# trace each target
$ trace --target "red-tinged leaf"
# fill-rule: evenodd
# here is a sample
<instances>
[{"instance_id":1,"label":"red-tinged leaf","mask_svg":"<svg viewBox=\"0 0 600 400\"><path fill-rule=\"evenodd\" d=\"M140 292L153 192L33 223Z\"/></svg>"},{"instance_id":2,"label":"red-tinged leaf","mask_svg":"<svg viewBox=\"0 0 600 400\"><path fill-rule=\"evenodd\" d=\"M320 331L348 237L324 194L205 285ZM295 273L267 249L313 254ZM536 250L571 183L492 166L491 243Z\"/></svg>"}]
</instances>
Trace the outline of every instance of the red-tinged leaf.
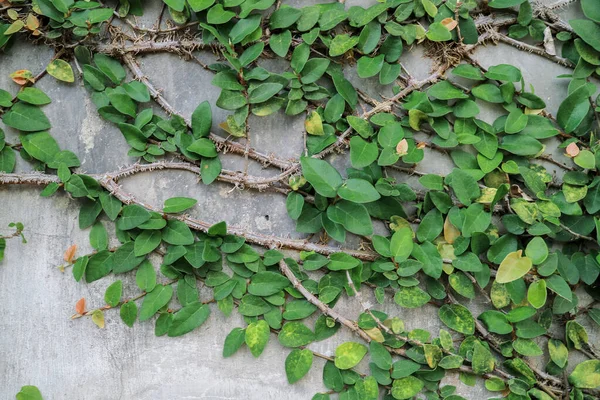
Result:
<instances>
[{"instance_id":1,"label":"red-tinged leaf","mask_svg":"<svg viewBox=\"0 0 600 400\"><path fill-rule=\"evenodd\" d=\"M75 255L77 249L77 245L75 244L74 244L67 249L64 254L64 261L68 262L69 264L73 262L72 261Z\"/></svg>"},{"instance_id":2,"label":"red-tinged leaf","mask_svg":"<svg viewBox=\"0 0 600 400\"><path fill-rule=\"evenodd\" d=\"M441 23L443 25L450 31L451 31L456 28L456 27L458 24L458 22L452 18L449 17L442 20Z\"/></svg>"},{"instance_id":3,"label":"red-tinged leaf","mask_svg":"<svg viewBox=\"0 0 600 400\"><path fill-rule=\"evenodd\" d=\"M85 298L81 298L76 304L75 307L76 313L80 314L81 315L85 313L86 303L86 302Z\"/></svg>"},{"instance_id":4,"label":"red-tinged leaf","mask_svg":"<svg viewBox=\"0 0 600 400\"><path fill-rule=\"evenodd\" d=\"M566 148L566 155L569 157L575 157L579 154L580 150L576 143L572 142Z\"/></svg>"},{"instance_id":5,"label":"red-tinged leaf","mask_svg":"<svg viewBox=\"0 0 600 400\"><path fill-rule=\"evenodd\" d=\"M402 139L397 145L396 147L396 151L399 156L403 156L407 154L408 154L408 143L406 139Z\"/></svg>"}]
</instances>

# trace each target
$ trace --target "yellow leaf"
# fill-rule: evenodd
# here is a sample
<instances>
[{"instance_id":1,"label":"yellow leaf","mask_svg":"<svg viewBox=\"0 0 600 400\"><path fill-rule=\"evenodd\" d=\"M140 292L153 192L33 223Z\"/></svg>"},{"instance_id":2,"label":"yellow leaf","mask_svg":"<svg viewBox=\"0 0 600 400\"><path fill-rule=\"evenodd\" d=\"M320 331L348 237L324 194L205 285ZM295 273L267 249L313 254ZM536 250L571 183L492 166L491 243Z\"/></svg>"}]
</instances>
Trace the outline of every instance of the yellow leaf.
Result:
<instances>
[{"instance_id":1,"label":"yellow leaf","mask_svg":"<svg viewBox=\"0 0 600 400\"><path fill-rule=\"evenodd\" d=\"M450 244L453 244L456 239L461 235L460 231L451 223L448 217L446 217L444 224L444 230L443 232L445 241Z\"/></svg>"},{"instance_id":2,"label":"yellow leaf","mask_svg":"<svg viewBox=\"0 0 600 400\"><path fill-rule=\"evenodd\" d=\"M522 249L514 252L509 253L501 263L496 275L496 283L508 283L516 280L522 277L528 273L532 266L532 260L527 257L522 257Z\"/></svg>"},{"instance_id":3,"label":"yellow leaf","mask_svg":"<svg viewBox=\"0 0 600 400\"><path fill-rule=\"evenodd\" d=\"M321 117L316 111L312 111L307 117L305 121L305 127L308 134L320 136L324 134L323 126Z\"/></svg>"},{"instance_id":4,"label":"yellow leaf","mask_svg":"<svg viewBox=\"0 0 600 400\"><path fill-rule=\"evenodd\" d=\"M366 329L365 332L369 337L377 342L382 343L386 340L383 336L382 332L377 328L373 328L371 329Z\"/></svg>"},{"instance_id":5,"label":"yellow leaf","mask_svg":"<svg viewBox=\"0 0 600 400\"><path fill-rule=\"evenodd\" d=\"M26 23L27 28L32 31L36 31L38 27L39 29L40 24L39 20L36 16L32 14L28 14L27 18Z\"/></svg>"},{"instance_id":6,"label":"yellow leaf","mask_svg":"<svg viewBox=\"0 0 600 400\"><path fill-rule=\"evenodd\" d=\"M25 25L23 21L19 20L13 22L9 27L3 34L7 36L20 31L24 26Z\"/></svg>"},{"instance_id":7,"label":"yellow leaf","mask_svg":"<svg viewBox=\"0 0 600 400\"><path fill-rule=\"evenodd\" d=\"M452 18L449 17L442 20L441 23L443 25L450 31L451 31L456 28L456 27L458 24L458 22Z\"/></svg>"},{"instance_id":8,"label":"yellow leaf","mask_svg":"<svg viewBox=\"0 0 600 400\"><path fill-rule=\"evenodd\" d=\"M101 329L105 327L104 313L100 310L95 310L92 314L92 321Z\"/></svg>"}]
</instances>

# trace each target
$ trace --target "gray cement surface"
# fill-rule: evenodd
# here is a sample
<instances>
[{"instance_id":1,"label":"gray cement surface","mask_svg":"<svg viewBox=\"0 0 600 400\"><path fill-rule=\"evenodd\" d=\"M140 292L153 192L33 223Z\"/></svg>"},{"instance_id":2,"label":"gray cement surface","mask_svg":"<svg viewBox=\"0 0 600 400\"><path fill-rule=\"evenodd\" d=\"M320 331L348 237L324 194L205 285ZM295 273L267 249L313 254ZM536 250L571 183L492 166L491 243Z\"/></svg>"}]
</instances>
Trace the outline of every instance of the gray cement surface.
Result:
<instances>
[{"instance_id":1,"label":"gray cement surface","mask_svg":"<svg viewBox=\"0 0 600 400\"><path fill-rule=\"evenodd\" d=\"M289 386L284 373L284 359L289 350L281 347L273 335L262 357L255 359L245 347L228 359L221 358L223 340L232 328L245 325L238 314L225 318L215 306L208 322L192 333L179 338L155 337L152 322L136 323L133 328L125 327L115 310L106 311L106 329L98 329L90 319L70 320L76 301L84 296L91 308L103 305L104 292L114 277L88 284L75 282L70 271L60 272L64 250L77 243L79 255L89 252L88 230L78 229L78 201L61 194L41 199L38 188L18 187L0 187L0 235L9 233L8 222L24 222L27 245L12 239L8 244L5 259L0 268L0 400L12 399L23 385L38 385L45 399L104 400L183 399L249 399L263 400L310 399L314 393L325 390L322 381L322 360L316 360L310 373L298 383ZM235 190L224 184L216 183L208 187L198 183L196 177L186 172L162 172L136 175L124 181L124 188L146 202L158 206L168 197L183 196L198 198L198 204L190 213L209 222L223 221L252 231L283 236L300 237L285 210L285 197L275 194ZM134 161L127 156L127 146L119 130L111 123L101 119L81 83L65 84L45 76L37 85L53 99L44 109L53 125L51 132L62 148L74 151L82 161L81 171L96 173L113 171ZM226 118L227 112L214 106L220 90L210 85L212 75L193 62L187 62L170 53L140 56L141 68L177 110L188 117L200 102L207 100L213 105L213 131L219 132L218 124ZM566 90L566 81L555 78L567 70L544 59L504 45L489 46L476 50L475 57L485 66L506 62L520 67L526 80L547 103L550 112L555 113ZM303 117L288 117L281 114L250 120L250 139L252 147L295 159L302 151ZM17 88L7 75L14 70L26 68L36 72L43 69L53 54L47 47L20 42L6 55L0 57L0 87L15 93ZM437 333L442 326L433 307L410 311L386 303L381 309L404 320L408 329L421 328ZM423 49L416 46L404 52L402 62L418 79L427 76L431 62L423 57ZM457 393L469 399L482 399L494 396L483 388L481 381L474 387L467 387L451 374L444 382L458 386ZM447 175L453 166L452 161L436 154L420 165L418 170ZM339 343L354 339L349 332L341 330L334 338L309 346L315 351L331 355ZM347 68L347 78L374 97L390 94L385 89L357 77L353 68ZM355 318L360 308L352 298L337 305L345 315ZM133 275L118 276L124 280L124 296L138 294ZM223 162L228 169L244 169L243 158L226 156ZM141 24L152 25L159 1L152 0L149 14L140 19ZM251 162L249 172L266 176L278 172ZM346 155L334 155L328 160L341 168L350 164ZM477 314L489 307L480 298L467 306ZM583 320L593 341L598 342L600 330ZM416 178L398 175L399 179L419 188ZM0 124L10 141L14 141L16 133ZM28 163L18 160L18 171L32 170ZM348 0L347 5L370 4L375 1ZM484 120L493 121L494 110L484 110ZM206 63L214 60L210 53L197 53ZM579 11L568 8L563 11L570 17ZM287 3L304 6L305 1L295 0ZM556 158L562 157L561 150L552 150ZM573 355L572 368L581 359ZM548 148L555 149L557 144L549 141ZM367 361L359 366L368 372ZM582 295L580 305L590 301ZM535 360L542 368L546 360Z\"/></svg>"}]
</instances>

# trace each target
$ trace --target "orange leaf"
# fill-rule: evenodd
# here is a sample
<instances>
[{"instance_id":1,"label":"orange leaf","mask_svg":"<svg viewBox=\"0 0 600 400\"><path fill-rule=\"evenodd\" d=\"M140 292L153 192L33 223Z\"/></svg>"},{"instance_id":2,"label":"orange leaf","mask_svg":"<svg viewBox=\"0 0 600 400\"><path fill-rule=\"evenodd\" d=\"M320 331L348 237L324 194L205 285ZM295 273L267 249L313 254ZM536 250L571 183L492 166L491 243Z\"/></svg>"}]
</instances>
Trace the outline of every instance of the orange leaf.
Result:
<instances>
[{"instance_id":1,"label":"orange leaf","mask_svg":"<svg viewBox=\"0 0 600 400\"><path fill-rule=\"evenodd\" d=\"M20 85L24 85L28 82L34 82L35 80L32 72L28 70L18 70L10 74L10 76L14 82Z\"/></svg>"},{"instance_id":2,"label":"orange leaf","mask_svg":"<svg viewBox=\"0 0 600 400\"><path fill-rule=\"evenodd\" d=\"M67 249L64 254L64 260L69 263L72 263L72 261L75 255L75 253L77 249L77 245L75 244L74 244Z\"/></svg>"},{"instance_id":3,"label":"orange leaf","mask_svg":"<svg viewBox=\"0 0 600 400\"><path fill-rule=\"evenodd\" d=\"M82 298L76 303L75 308L76 312L81 315L85 313L86 303L85 298Z\"/></svg>"},{"instance_id":4,"label":"orange leaf","mask_svg":"<svg viewBox=\"0 0 600 400\"><path fill-rule=\"evenodd\" d=\"M40 24L39 20L36 16L32 14L28 14L26 21L26 25L29 30L34 31L36 31L38 27L39 29Z\"/></svg>"},{"instance_id":5,"label":"orange leaf","mask_svg":"<svg viewBox=\"0 0 600 400\"><path fill-rule=\"evenodd\" d=\"M449 17L442 20L441 23L443 25L450 31L451 31L456 28L456 27L458 24L459 23L455 20Z\"/></svg>"},{"instance_id":6,"label":"orange leaf","mask_svg":"<svg viewBox=\"0 0 600 400\"><path fill-rule=\"evenodd\" d=\"M579 154L580 150L576 143L572 142L566 148L566 155L570 157L575 157Z\"/></svg>"}]
</instances>

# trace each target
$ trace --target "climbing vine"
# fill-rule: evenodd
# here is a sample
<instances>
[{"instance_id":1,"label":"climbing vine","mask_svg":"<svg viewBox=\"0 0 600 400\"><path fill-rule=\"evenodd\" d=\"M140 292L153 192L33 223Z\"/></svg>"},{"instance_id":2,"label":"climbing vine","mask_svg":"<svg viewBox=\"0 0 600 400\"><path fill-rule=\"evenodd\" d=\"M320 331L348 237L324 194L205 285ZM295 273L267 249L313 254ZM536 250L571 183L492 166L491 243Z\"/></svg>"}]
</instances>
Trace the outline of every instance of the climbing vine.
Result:
<instances>
[{"instance_id":1,"label":"climbing vine","mask_svg":"<svg viewBox=\"0 0 600 400\"><path fill-rule=\"evenodd\" d=\"M15 141L11 143L0 128L0 185L39 185L44 198L63 191L80 206L79 227L88 230L93 254L78 254L76 244L66 251L64 260L77 282L108 281L103 305L76 302L74 319L88 317L102 329L106 312L118 312L124 324L155 323L155 335L182 336L209 322L211 312L244 315L245 325L232 330L223 341L223 357L229 357L245 345L256 358L273 339L290 350L283 365L290 384L310 373L314 358L324 359L323 382L328 391L315 394L312 399L409 399L422 393L429 399L462 400L453 386L441 384L446 373L458 373L463 384L472 385L480 378L495 399L591 399L600 397L600 352L583 325L589 321L600 326L599 288L600 196L600 111L596 84L600 71L600 3L595 0L564 0L548 5L526 0L380 0L370 7L346 6L343 1L295 8L274 0L165 0L155 27L145 28L136 23L146 7L141 0L120 0L116 6L96 1L50 0L0 0L0 49L9 57L14 42L28 40L56 50L44 71L7 71L17 86L0 91L0 116ZM299 240L254 233L222 222L197 220L192 214L198 199L174 196L158 207L126 193L119 184L130 175L173 169L197 175L206 186L218 181L240 189L266 191L283 201L298 232L312 235ZM34 85L46 75L87 92L101 117L117 126L130 148L131 165L100 174L82 174L78 155L62 149L51 134L61 121L49 121L43 107L53 100ZM189 117L180 114L146 76L136 59L139 54L172 52L214 74L211 84L221 89L215 106L231 112L224 121L213 121L211 104L203 101ZM568 68L568 86L555 116L516 66L501 63L484 68L471 54L479 45L502 42ZM304 117L304 150L293 160L252 148L249 115L263 117L277 113ZM432 304L445 328L435 332L405 327L401 314ZM403 51L419 44L434 64L428 77L417 80L402 64ZM391 97L375 99L353 86L347 71L391 89ZM356 340L339 344L334 354L319 354L310 344L334 336L338 330L350 330ZM456 167L446 176L421 172L420 165L438 157L449 157ZM247 160L244 172L224 169L219 155L230 152ZM355 297L361 311L355 321L334 306L344 297ZM329 154L349 151L349 166L344 172L327 161ZM8 238L24 237L22 223L12 223L14 232L0 238L0 261ZM134 274L140 293L124 293L121 275ZM260 61L266 58L285 60L285 72L269 71ZM267 177L249 175L248 164L256 161L274 173ZM567 6L579 8L581 18L563 22L559 10ZM34 174L15 171L17 154L36 168ZM476 315L464 300L483 299L488 309ZM41 399L36 387L25 386L17 399ZM479 108L494 106L499 117L486 123ZM207 65L198 50L213 51L219 61ZM390 314L377 310L388 298L398 306ZM158 270L149 260L150 253L162 257ZM569 366L575 351L587 360ZM344 244L350 236L360 241L360 248ZM111 230L120 244L110 247ZM364 300L373 292L377 305ZM542 369L536 357L548 361Z\"/></svg>"}]
</instances>

